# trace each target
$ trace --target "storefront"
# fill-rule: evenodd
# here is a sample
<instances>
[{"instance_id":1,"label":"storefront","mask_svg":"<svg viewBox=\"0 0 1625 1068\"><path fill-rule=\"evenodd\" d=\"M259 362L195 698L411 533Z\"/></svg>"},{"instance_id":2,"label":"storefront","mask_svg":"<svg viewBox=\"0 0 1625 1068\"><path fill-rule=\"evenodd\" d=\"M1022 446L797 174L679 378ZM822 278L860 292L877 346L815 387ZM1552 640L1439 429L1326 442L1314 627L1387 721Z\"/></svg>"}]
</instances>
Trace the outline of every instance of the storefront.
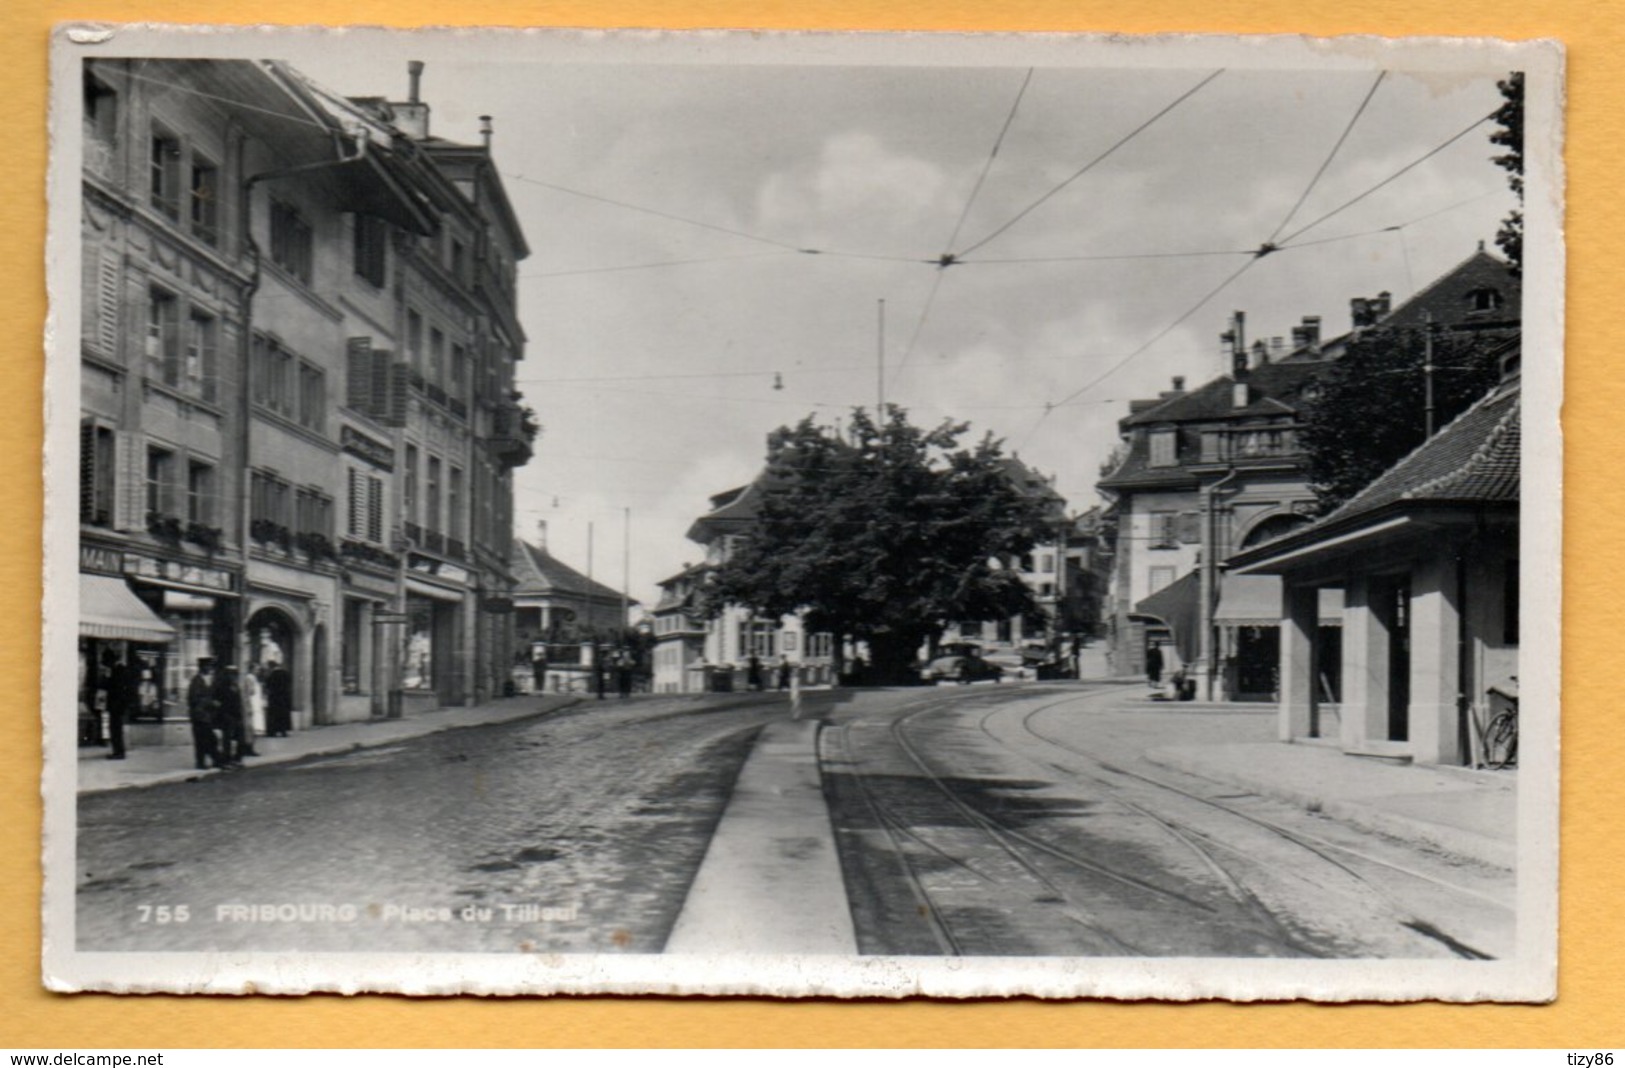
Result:
<instances>
[{"instance_id":1,"label":"storefront","mask_svg":"<svg viewBox=\"0 0 1625 1068\"><path fill-rule=\"evenodd\" d=\"M80 676L82 721L90 738L101 738L103 719L94 694L87 705L83 694L97 682L97 667L109 642L137 673L137 698L126 728L129 745L190 744L185 691L198 660L209 656L223 663L232 663L238 617L238 577L233 572L190 561L152 557L141 553L84 545L81 550Z\"/></svg>"},{"instance_id":2,"label":"storefront","mask_svg":"<svg viewBox=\"0 0 1625 1068\"><path fill-rule=\"evenodd\" d=\"M464 608L468 596L462 584L468 573L460 567L413 555L410 559L404 607L405 622L401 651L401 684L407 703L419 709L464 704L466 676Z\"/></svg>"}]
</instances>

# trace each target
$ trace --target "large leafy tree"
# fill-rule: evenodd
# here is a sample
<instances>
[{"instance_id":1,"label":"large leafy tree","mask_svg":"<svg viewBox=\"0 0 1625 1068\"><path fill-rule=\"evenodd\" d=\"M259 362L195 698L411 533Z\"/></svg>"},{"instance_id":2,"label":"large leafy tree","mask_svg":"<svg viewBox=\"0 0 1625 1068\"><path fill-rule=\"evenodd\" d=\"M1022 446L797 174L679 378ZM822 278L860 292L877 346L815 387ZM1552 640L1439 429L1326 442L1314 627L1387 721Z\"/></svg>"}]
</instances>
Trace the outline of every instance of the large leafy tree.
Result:
<instances>
[{"instance_id":1,"label":"large leafy tree","mask_svg":"<svg viewBox=\"0 0 1625 1068\"><path fill-rule=\"evenodd\" d=\"M1374 329L1351 342L1345 355L1330 365L1317 382L1303 414L1302 442L1309 459L1309 475L1323 513L1347 500L1422 443L1427 437L1428 362L1427 332L1419 328ZM1499 378L1501 358L1513 337L1505 332L1439 331L1432 335L1433 430L1437 431L1490 389Z\"/></svg>"},{"instance_id":2,"label":"large leafy tree","mask_svg":"<svg viewBox=\"0 0 1625 1068\"><path fill-rule=\"evenodd\" d=\"M1503 98L1503 104L1493 115L1498 126L1489 138L1492 143L1507 149L1504 153L1493 158L1494 162L1508 172L1508 184L1517 198L1519 207L1510 212L1497 233L1496 243L1506 256L1515 276L1521 273L1523 222L1522 208L1524 188L1524 72L1512 72L1508 78L1497 83Z\"/></svg>"},{"instance_id":3,"label":"large leafy tree","mask_svg":"<svg viewBox=\"0 0 1625 1068\"><path fill-rule=\"evenodd\" d=\"M937 641L949 620L1006 618L1037 611L1032 594L1011 565L1039 541L1053 537L1060 521L1057 499L1027 492L1011 479L998 442L986 436L971 447L959 444L969 425L947 422L931 430L913 426L902 409L887 405L883 423L858 409L844 432L806 420L770 434L759 514L744 540L715 574L707 593L712 612L727 602L745 606L767 619L802 611L810 629L866 641L876 675L884 679L905 679L920 645Z\"/></svg>"}]
</instances>

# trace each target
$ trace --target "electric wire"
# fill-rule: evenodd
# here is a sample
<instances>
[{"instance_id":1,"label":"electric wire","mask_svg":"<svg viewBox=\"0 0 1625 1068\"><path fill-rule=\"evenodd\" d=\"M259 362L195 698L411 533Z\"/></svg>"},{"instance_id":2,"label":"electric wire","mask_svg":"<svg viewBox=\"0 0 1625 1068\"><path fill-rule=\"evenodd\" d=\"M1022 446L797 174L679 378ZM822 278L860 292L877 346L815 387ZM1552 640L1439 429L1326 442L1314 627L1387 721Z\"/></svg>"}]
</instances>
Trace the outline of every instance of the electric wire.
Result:
<instances>
[{"instance_id":1,"label":"electric wire","mask_svg":"<svg viewBox=\"0 0 1625 1068\"><path fill-rule=\"evenodd\" d=\"M1194 86L1186 91L1061 182L981 239L957 253L954 258L967 255L986 245L1007 231L1033 211L1116 152L1215 79L1224 72L1222 68L1208 75Z\"/></svg>"},{"instance_id":2,"label":"electric wire","mask_svg":"<svg viewBox=\"0 0 1625 1068\"><path fill-rule=\"evenodd\" d=\"M1279 247L1288 247L1299 237L1381 189L1458 141L1478 127L1494 118L1493 113L1479 118L1457 133L1354 197L1295 231L1279 242Z\"/></svg>"},{"instance_id":3,"label":"electric wire","mask_svg":"<svg viewBox=\"0 0 1625 1068\"><path fill-rule=\"evenodd\" d=\"M1276 239L1300 209L1336 157L1384 80L1387 71L1381 70L1327 156L1290 210L1271 234L1266 244L1273 245Z\"/></svg>"},{"instance_id":4,"label":"electric wire","mask_svg":"<svg viewBox=\"0 0 1625 1068\"><path fill-rule=\"evenodd\" d=\"M726 256L705 257L621 265L597 268L588 268L560 271L519 272L518 278L523 279L546 278L561 278L645 270L669 267L695 265L786 256L791 254L789 250L777 250Z\"/></svg>"}]
</instances>

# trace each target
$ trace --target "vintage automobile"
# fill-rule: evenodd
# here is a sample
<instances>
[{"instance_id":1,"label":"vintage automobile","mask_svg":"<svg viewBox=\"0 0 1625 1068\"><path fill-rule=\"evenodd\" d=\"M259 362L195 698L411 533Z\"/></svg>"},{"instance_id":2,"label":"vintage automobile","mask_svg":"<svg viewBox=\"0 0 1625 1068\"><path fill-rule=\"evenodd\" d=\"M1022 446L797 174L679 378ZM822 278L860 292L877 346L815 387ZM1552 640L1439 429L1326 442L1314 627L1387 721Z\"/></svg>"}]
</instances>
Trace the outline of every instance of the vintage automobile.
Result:
<instances>
[{"instance_id":1,"label":"vintage automobile","mask_svg":"<svg viewBox=\"0 0 1625 1068\"><path fill-rule=\"evenodd\" d=\"M970 646L945 646L942 654L930 661L921 673L927 683L950 681L965 684L980 681L999 681L1005 672L1001 666L982 657L978 648Z\"/></svg>"}]
</instances>

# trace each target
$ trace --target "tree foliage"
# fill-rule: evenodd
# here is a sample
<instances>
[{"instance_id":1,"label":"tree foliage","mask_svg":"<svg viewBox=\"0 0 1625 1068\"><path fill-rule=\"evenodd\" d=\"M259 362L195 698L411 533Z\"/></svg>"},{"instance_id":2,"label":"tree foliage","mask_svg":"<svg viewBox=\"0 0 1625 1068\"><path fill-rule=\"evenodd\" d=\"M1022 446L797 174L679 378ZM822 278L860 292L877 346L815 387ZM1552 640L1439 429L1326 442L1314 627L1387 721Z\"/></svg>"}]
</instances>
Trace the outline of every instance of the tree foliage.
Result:
<instances>
[{"instance_id":1,"label":"tree foliage","mask_svg":"<svg viewBox=\"0 0 1625 1068\"><path fill-rule=\"evenodd\" d=\"M845 434L808 419L770 434L759 513L745 539L715 574L706 594L711 612L728 602L746 607L768 619L803 611L808 629L864 640L880 678L902 678L922 643L936 641L949 621L998 619L1036 612L1035 599L1011 564L1040 541L1052 538L1061 518L1056 500L1022 491L1009 477L998 442L987 436L970 448L959 444L969 425L948 422L929 430L912 426L902 408L887 406L883 424L862 409L855 411Z\"/></svg>"},{"instance_id":2,"label":"tree foliage","mask_svg":"<svg viewBox=\"0 0 1625 1068\"><path fill-rule=\"evenodd\" d=\"M1508 182L1520 205L1508 214L1496 236L1496 243L1508 260L1515 276L1521 273L1521 261L1523 230L1524 154L1524 72L1512 72L1507 78L1497 83L1503 97L1503 105L1493 114L1498 127L1490 136L1491 143L1506 148L1506 152L1493 158L1493 162L1508 171Z\"/></svg>"},{"instance_id":3,"label":"tree foliage","mask_svg":"<svg viewBox=\"0 0 1625 1068\"><path fill-rule=\"evenodd\" d=\"M1427 437L1426 333L1420 328L1375 329L1352 341L1346 354L1327 368L1304 412L1302 442L1309 459L1309 474L1323 513L1346 501L1422 443ZM1435 433L1497 383L1507 334L1497 332L1439 331L1434 334L1432 353Z\"/></svg>"}]
</instances>

